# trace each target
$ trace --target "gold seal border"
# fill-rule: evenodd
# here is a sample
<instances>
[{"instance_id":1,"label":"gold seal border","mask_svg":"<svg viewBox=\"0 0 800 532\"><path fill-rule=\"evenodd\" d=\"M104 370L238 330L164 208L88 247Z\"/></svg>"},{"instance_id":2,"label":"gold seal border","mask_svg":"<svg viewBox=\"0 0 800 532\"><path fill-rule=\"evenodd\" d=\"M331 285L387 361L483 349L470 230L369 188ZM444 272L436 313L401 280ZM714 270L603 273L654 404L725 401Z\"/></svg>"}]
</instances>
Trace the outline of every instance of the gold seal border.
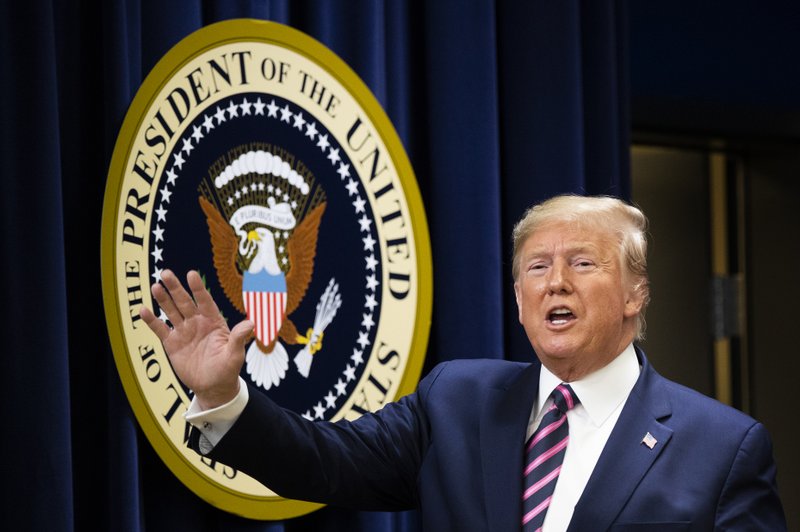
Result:
<instances>
[{"instance_id":1,"label":"gold seal border","mask_svg":"<svg viewBox=\"0 0 800 532\"><path fill-rule=\"evenodd\" d=\"M101 230L101 273L104 304L110 342L123 387L140 426L159 456L184 485L207 502L219 508L248 518L277 520L300 516L321 508L320 504L270 497L246 496L211 481L181 454L153 419L133 371L118 309L116 267L116 218L121 201L120 193L131 146L147 111L175 72L191 60L213 48L229 43L255 41L281 46L307 58L335 78L349 91L380 135L394 163L408 206L416 248L418 284L417 309L408 362L395 399L414 391L418 382L425 356L430 328L432 305L432 259L427 222L422 201L413 170L397 133L385 112L366 85L348 65L320 42L297 30L275 22L250 19L237 19L216 23L197 30L180 41L161 59L147 76L138 90L127 112L116 143L110 164L104 200Z\"/></svg>"}]
</instances>

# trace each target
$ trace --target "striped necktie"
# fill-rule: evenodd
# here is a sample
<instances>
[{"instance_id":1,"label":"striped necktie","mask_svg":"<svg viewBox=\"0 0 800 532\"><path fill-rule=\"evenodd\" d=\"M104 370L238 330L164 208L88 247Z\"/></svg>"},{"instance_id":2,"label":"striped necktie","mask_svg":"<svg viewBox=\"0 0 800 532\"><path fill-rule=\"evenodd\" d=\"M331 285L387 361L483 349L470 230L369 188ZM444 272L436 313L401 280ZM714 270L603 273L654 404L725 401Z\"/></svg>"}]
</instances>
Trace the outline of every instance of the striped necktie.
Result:
<instances>
[{"instance_id":1,"label":"striped necktie","mask_svg":"<svg viewBox=\"0 0 800 532\"><path fill-rule=\"evenodd\" d=\"M543 418L538 428L527 443L525 450L525 466L523 478L523 509L522 528L523 532L532 532L541 530L561 468L569 438L566 412L580 402L568 384L559 384L550 395L554 402Z\"/></svg>"}]
</instances>

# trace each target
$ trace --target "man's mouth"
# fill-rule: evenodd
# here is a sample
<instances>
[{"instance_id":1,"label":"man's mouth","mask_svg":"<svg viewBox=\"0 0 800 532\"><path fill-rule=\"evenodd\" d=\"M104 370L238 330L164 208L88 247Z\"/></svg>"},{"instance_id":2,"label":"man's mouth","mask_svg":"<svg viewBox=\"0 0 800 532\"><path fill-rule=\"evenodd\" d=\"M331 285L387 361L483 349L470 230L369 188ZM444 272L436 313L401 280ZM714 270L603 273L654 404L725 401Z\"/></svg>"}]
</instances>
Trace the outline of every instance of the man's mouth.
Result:
<instances>
[{"instance_id":1,"label":"man's mouth","mask_svg":"<svg viewBox=\"0 0 800 532\"><path fill-rule=\"evenodd\" d=\"M548 315L548 320L551 324L556 325L563 325L576 318L572 311L566 308L560 308L552 311Z\"/></svg>"}]
</instances>

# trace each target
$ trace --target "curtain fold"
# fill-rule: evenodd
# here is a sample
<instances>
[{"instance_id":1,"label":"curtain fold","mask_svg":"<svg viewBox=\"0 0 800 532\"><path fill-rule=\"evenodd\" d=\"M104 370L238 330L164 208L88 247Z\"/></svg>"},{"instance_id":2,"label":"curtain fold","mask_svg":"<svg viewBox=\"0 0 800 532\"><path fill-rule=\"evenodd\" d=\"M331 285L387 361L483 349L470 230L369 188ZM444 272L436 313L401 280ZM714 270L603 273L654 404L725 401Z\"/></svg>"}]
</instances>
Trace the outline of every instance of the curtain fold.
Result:
<instances>
[{"instance_id":1,"label":"curtain fold","mask_svg":"<svg viewBox=\"0 0 800 532\"><path fill-rule=\"evenodd\" d=\"M2 395L0 415L4 423L1 472L4 484L3 509L17 516L25 507L23 529L45 530L52 519L57 524L52 530L68 530L73 520L74 499L72 483L75 472L71 461L73 429L70 416L76 413L70 401L70 363L67 344L68 336L64 211L62 206L63 182L60 131L63 127L58 95L59 81L57 31L53 6L47 2L28 2L19 6L3 5L0 55L4 78L0 92L0 168L0 206L2 225L0 240L3 316L1 334L3 347L0 368ZM13 31L20 22L29 19L38 21L20 41ZM20 83L8 83L12 74Z\"/></svg>"},{"instance_id":2,"label":"curtain fold","mask_svg":"<svg viewBox=\"0 0 800 532\"><path fill-rule=\"evenodd\" d=\"M434 320L432 330L432 347L438 361L456 358L502 358L502 305L498 296L502 269L499 200L500 185L497 63L494 4L489 0L465 3L450 0L425 3L427 84L428 106L424 111L429 125L429 165L416 169L420 180L428 182L428 212L434 263ZM464 247L455 252L454 246Z\"/></svg>"},{"instance_id":3,"label":"curtain fold","mask_svg":"<svg viewBox=\"0 0 800 532\"><path fill-rule=\"evenodd\" d=\"M252 521L217 510L196 497L164 466L138 428L118 378L105 327L100 282L99 233L106 174L114 143L128 106L144 77L169 48L193 31L223 19L251 17L288 24L321 41L346 61L372 90L394 124L414 166L428 217L433 254L434 313L425 372L438 362L454 358L488 357L527 360L535 355L517 322L510 269L510 232L514 222L532 203L561 192L629 194L626 5L624 0L578 1L424 0L185 0L167 3L157 0L29 0L2 3L0 36L3 79L0 103L2 257L5 348L0 368L3 396L2 415L12 436L3 438L3 525L10 530L60 530L334 531L418 531L417 513L356 512L333 508L278 523Z\"/></svg>"}]
</instances>

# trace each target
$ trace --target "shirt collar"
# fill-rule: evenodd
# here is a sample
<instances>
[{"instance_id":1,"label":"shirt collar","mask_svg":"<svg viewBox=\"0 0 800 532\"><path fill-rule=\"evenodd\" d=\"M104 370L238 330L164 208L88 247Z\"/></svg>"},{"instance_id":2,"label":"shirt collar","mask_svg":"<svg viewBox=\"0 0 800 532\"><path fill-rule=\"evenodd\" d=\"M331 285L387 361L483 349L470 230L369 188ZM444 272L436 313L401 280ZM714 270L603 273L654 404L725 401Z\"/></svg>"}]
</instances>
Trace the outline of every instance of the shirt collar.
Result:
<instances>
[{"instance_id":1,"label":"shirt collar","mask_svg":"<svg viewBox=\"0 0 800 532\"><path fill-rule=\"evenodd\" d=\"M632 343L607 365L579 380L569 383L592 422L595 426L601 426L611 414L627 397L638 379L640 366ZM549 371L546 367L542 366L540 374L538 400L539 412L552 392L562 381Z\"/></svg>"}]
</instances>

